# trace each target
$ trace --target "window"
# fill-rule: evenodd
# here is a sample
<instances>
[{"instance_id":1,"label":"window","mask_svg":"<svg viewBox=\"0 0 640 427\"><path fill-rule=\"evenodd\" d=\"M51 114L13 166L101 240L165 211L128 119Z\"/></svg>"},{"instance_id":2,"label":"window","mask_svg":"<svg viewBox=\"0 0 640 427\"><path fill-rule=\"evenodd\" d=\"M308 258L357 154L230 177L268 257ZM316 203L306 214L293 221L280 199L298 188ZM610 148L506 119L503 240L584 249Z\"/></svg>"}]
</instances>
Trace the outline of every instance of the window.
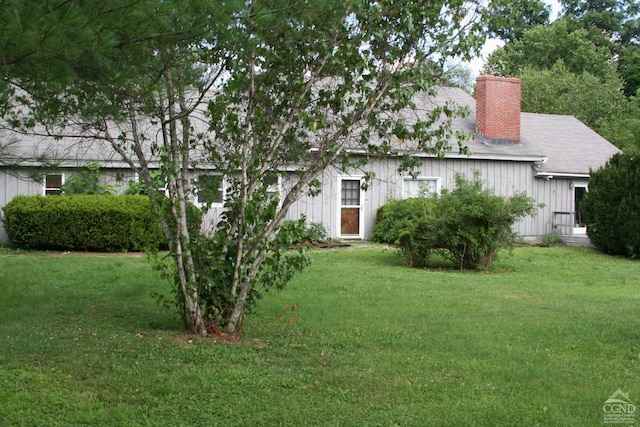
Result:
<instances>
[{"instance_id":1,"label":"window","mask_svg":"<svg viewBox=\"0 0 640 427\"><path fill-rule=\"evenodd\" d=\"M58 195L62 194L62 187L64 182L62 174L50 174L45 176L45 181L44 195Z\"/></svg>"},{"instance_id":2,"label":"window","mask_svg":"<svg viewBox=\"0 0 640 427\"><path fill-rule=\"evenodd\" d=\"M275 181L269 185L268 184L267 191L267 195L271 198L273 198L278 200L278 202L279 206L281 202L280 197L281 199L281 177L278 175Z\"/></svg>"},{"instance_id":3,"label":"window","mask_svg":"<svg viewBox=\"0 0 640 427\"><path fill-rule=\"evenodd\" d=\"M221 204L224 200L224 196L223 177L220 175L201 175L198 177L197 188L197 202L200 204Z\"/></svg>"},{"instance_id":4,"label":"window","mask_svg":"<svg viewBox=\"0 0 640 427\"><path fill-rule=\"evenodd\" d=\"M410 198L424 196L428 196L438 194L440 189L439 186L440 178L419 178L415 179L407 178L403 180L402 198Z\"/></svg>"},{"instance_id":5,"label":"window","mask_svg":"<svg viewBox=\"0 0 640 427\"><path fill-rule=\"evenodd\" d=\"M360 180L342 180L341 197L341 204L344 206L359 206L360 204L361 184Z\"/></svg>"}]
</instances>

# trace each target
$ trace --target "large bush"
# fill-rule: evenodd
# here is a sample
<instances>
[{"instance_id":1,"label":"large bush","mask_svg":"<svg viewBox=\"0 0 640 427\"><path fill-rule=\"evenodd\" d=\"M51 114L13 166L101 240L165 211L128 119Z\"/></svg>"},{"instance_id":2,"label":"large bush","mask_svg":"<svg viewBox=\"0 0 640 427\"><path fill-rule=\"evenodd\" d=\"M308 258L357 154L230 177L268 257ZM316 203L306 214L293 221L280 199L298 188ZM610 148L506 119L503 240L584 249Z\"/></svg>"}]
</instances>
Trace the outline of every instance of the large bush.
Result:
<instances>
[{"instance_id":1,"label":"large bush","mask_svg":"<svg viewBox=\"0 0 640 427\"><path fill-rule=\"evenodd\" d=\"M477 173L473 180L469 181L460 176L456 176L455 189L451 191L444 190L438 201L438 225L431 230L434 234L434 239L441 248L442 254L461 268L488 268L492 263L501 249L512 246L518 238L512 227L518 220L535 213L536 203L523 192L507 198L494 195L489 189L484 189Z\"/></svg>"},{"instance_id":2,"label":"large bush","mask_svg":"<svg viewBox=\"0 0 640 427\"><path fill-rule=\"evenodd\" d=\"M419 267L424 266L428 259L433 246L424 230L435 221L436 198L420 197L408 199L392 201L380 207L376 214L376 222L372 230L372 240L396 246L405 257L409 267Z\"/></svg>"},{"instance_id":3,"label":"large bush","mask_svg":"<svg viewBox=\"0 0 640 427\"><path fill-rule=\"evenodd\" d=\"M32 249L111 251L140 250L147 247L157 248L165 242L158 221L148 197L140 196L79 195L71 196L18 196L4 207L4 227L13 244L18 247ZM199 226L199 217L195 217L195 222Z\"/></svg>"},{"instance_id":4,"label":"large bush","mask_svg":"<svg viewBox=\"0 0 640 427\"><path fill-rule=\"evenodd\" d=\"M377 241L396 245L407 258L411 266L420 266L426 264L433 253L437 252L463 269L474 268L488 268L495 259L500 249L511 246L516 240L517 236L511 228L517 220L534 213L535 204L533 200L524 194L517 194L508 199L494 195L490 190L484 189L477 173L473 179L469 181L460 176L456 176L456 188L451 191L443 190L442 195L433 197L394 201L382 206L377 213L377 219L372 238Z\"/></svg>"},{"instance_id":5,"label":"large bush","mask_svg":"<svg viewBox=\"0 0 640 427\"><path fill-rule=\"evenodd\" d=\"M589 190L580 206L587 224L587 232L591 241L597 249L609 254L621 255L636 258L640 256L640 157L623 153L615 154L602 168L591 172Z\"/></svg>"}]
</instances>

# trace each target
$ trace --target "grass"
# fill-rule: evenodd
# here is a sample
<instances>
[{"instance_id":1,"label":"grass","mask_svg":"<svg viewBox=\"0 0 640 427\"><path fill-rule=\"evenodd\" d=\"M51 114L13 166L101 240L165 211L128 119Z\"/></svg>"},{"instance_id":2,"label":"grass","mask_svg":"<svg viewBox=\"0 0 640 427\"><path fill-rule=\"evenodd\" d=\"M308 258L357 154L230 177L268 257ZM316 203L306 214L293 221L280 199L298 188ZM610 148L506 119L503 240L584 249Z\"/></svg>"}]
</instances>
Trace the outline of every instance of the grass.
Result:
<instances>
[{"instance_id":1,"label":"grass","mask_svg":"<svg viewBox=\"0 0 640 427\"><path fill-rule=\"evenodd\" d=\"M607 257L585 248L517 248L511 257L505 253L491 272L428 271L404 269L395 253L378 246L316 251L314 265L282 292L267 294L245 324L246 342L239 344L205 342L182 335L174 315L157 306L151 293L167 288L142 257L3 253L0 264L0 426L73 425L316 426L422 426L428 425L475 426L602 426L604 401L619 388L640 405L640 316L640 270L636 261Z\"/></svg>"}]
</instances>

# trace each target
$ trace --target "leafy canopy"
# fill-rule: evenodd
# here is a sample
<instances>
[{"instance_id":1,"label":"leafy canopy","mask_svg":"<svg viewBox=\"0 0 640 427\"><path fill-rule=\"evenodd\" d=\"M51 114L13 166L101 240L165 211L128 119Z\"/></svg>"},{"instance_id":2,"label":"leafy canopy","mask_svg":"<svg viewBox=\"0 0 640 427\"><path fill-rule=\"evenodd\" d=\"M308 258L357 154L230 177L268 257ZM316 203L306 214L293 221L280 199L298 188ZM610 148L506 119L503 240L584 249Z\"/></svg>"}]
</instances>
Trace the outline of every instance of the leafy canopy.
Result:
<instances>
[{"instance_id":1,"label":"leafy canopy","mask_svg":"<svg viewBox=\"0 0 640 427\"><path fill-rule=\"evenodd\" d=\"M507 42L511 42L522 37L525 32L530 29L539 25L549 25L551 6L540 0L495 0L490 3L485 19L487 20L487 28L491 36Z\"/></svg>"},{"instance_id":2,"label":"leafy canopy","mask_svg":"<svg viewBox=\"0 0 640 427\"><path fill-rule=\"evenodd\" d=\"M550 26L538 26L525 31L520 38L514 40L499 48L490 55L485 65L485 71L496 75L509 76L520 76L525 68L532 68L538 70L551 69L559 60L563 62L568 71L575 74L589 73L603 80L611 74L611 68L608 62L611 54L609 49L594 44L586 30L581 28L575 29L571 27L570 22L566 19L558 19Z\"/></svg>"},{"instance_id":3,"label":"leafy canopy","mask_svg":"<svg viewBox=\"0 0 640 427\"><path fill-rule=\"evenodd\" d=\"M257 288L279 288L307 262L302 252L299 257L284 254L292 237L281 229L290 206L307 192L317 194L322 172L334 166L348 173L364 165L369 157L419 151L442 155L459 141L449 124L453 118L466 112L447 104L425 114L413 105L416 94L432 94L446 57L469 58L485 39L479 20L482 4L455 0L420 1L318 0L264 0L213 2L208 0L142 0L135 2L108 0L95 10L88 1L60 1L58 11L69 9L82 19L78 27L91 30L82 41L74 45L71 28L54 35L57 42L70 40L69 53L52 54L51 59L66 64L62 78L50 77L36 62L17 61L2 74L12 90L6 91L4 118L14 128L100 144L118 154L138 173L154 203L170 247L171 268L168 272L185 326L203 336L214 326L236 334L241 328L243 315L257 296ZM224 203L206 237L189 231L188 202L200 188L193 183L201 173L224 176ZM85 73L81 52L89 45L96 47L98 58ZM42 20L56 25L57 12L38 9ZM416 165L409 155L404 170ZM163 206L168 205L171 218L165 218ZM219 194L218 187L207 193Z\"/></svg>"},{"instance_id":4,"label":"leafy canopy","mask_svg":"<svg viewBox=\"0 0 640 427\"><path fill-rule=\"evenodd\" d=\"M568 70L563 61L560 60L549 69L538 70L530 67L525 68L521 73L522 85L522 110L528 112L552 114L573 115L584 123L597 131L613 120L628 108L628 101L620 90L621 83L619 78L612 69L610 75L605 81L589 73L574 74Z\"/></svg>"}]
</instances>

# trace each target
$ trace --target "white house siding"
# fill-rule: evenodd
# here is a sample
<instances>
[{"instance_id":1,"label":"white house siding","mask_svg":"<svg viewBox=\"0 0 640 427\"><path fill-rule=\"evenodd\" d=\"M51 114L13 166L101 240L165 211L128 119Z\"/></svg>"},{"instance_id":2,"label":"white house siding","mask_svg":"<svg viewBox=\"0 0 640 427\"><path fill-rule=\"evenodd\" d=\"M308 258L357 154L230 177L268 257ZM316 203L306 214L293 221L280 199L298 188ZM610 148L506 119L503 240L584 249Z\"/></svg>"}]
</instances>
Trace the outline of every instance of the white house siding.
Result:
<instances>
[{"instance_id":1,"label":"white house siding","mask_svg":"<svg viewBox=\"0 0 640 427\"><path fill-rule=\"evenodd\" d=\"M468 178L472 177L475 170L478 170L485 185L500 196L509 197L522 192L535 199L537 204L544 204L543 208L538 208L535 216L525 218L514 226L515 231L524 238L532 239L552 232L553 211L571 211L573 202L572 180L555 178L550 180L535 178L531 163L526 162L479 160L465 159L424 159L422 165L418 172L418 177L440 178L441 189L453 189L457 172ZM335 169L326 170L320 178L322 190L318 196L312 197L306 194L290 208L287 214L287 219L297 219L305 215L308 223L323 223L330 237L340 237L339 211L340 205L340 195L339 178L362 178L366 172L375 172L375 177L363 195L362 205L363 213L363 240L369 240L378 207L391 200L402 198L402 182L405 177L396 173L401 160L390 158L371 162L365 169L345 174ZM223 206L212 206L203 219L203 231L214 230ZM285 192L291 181L285 173L282 178L281 189Z\"/></svg>"},{"instance_id":2,"label":"white house siding","mask_svg":"<svg viewBox=\"0 0 640 427\"><path fill-rule=\"evenodd\" d=\"M555 178L548 180L536 178L530 162L476 160L471 158L453 159L438 159L428 158L423 161L417 177L440 178L440 188L453 189L456 172L469 178L473 176L474 170L478 170L485 185L498 195L507 197L523 192L545 206L538 209L536 216L526 218L515 225L515 231L524 238L531 239L553 232L553 211L573 212L573 184L577 182L586 183L586 179L582 181ZM401 160L392 158L371 161L364 170L346 175L335 169L326 170L321 177L322 189L320 195L313 197L305 195L290 208L286 218L296 219L305 214L309 223L318 222L324 224L330 237L340 237L339 211L340 205L339 177L361 178L365 172L375 172L375 177L363 195L362 239L369 240L378 207L391 200L401 198L403 177L396 172ZM34 180L30 175L36 169L0 170L0 209L17 195L30 195L43 194L43 184ZM129 181L135 178L130 170L113 170L105 172L107 176L103 183L115 184L119 175L122 192L126 189ZM204 217L203 228L205 232L214 229L223 206L214 206ZM38 170L39 174L52 173L64 173L67 178L72 170ZM0 244L9 242L0 223ZM281 188L285 190L290 182L286 173L282 178ZM560 230L566 234L570 230L566 229Z\"/></svg>"},{"instance_id":3,"label":"white house siding","mask_svg":"<svg viewBox=\"0 0 640 427\"><path fill-rule=\"evenodd\" d=\"M335 237L339 234L338 226L336 218L340 194L339 193L337 177L340 175L337 171L326 171L320 178L322 185L322 189L320 195L313 197L306 194L298 201L292 205L287 214L287 219L298 219L305 214L308 223L323 223L330 236ZM283 189L287 187L287 179L285 178L283 184Z\"/></svg>"},{"instance_id":4,"label":"white house siding","mask_svg":"<svg viewBox=\"0 0 640 427\"><path fill-rule=\"evenodd\" d=\"M43 194L43 184L35 181L30 177L26 170L0 170L0 215L4 215L1 209L17 195L30 195ZM0 244L7 244L9 240L2 223L0 223Z\"/></svg>"}]
</instances>

